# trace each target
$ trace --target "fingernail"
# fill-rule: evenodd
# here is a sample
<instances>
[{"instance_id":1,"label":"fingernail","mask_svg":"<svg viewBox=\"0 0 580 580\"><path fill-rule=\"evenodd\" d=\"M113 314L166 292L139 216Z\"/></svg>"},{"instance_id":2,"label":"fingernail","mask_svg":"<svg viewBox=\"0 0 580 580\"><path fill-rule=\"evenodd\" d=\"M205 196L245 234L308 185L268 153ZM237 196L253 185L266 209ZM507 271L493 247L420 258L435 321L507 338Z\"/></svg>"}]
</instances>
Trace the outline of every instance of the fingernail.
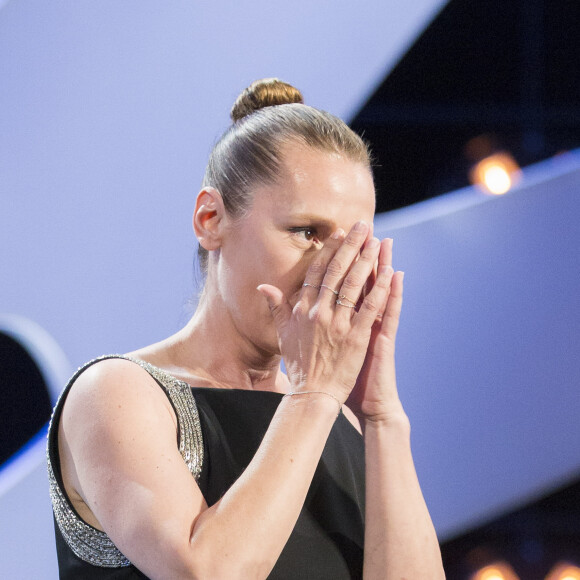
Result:
<instances>
[{"instance_id":1,"label":"fingernail","mask_svg":"<svg viewBox=\"0 0 580 580\"><path fill-rule=\"evenodd\" d=\"M361 232L366 230L367 226L366 222L361 220L356 223L354 227L354 231Z\"/></svg>"},{"instance_id":2,"label":"fingernail","mask_svg":"<svg viewBox=\"0 0 580 580\"><path fill-rule=\"evenodd\" d=\"M394 272L393 267L389 265L382 265L379 270L379 273L382 273L390 275L391 274Z\"/></svg>"},{"instance_id":3,"label":"fingernail","mask_svg":"<svg viewBox=\"0 0 580 580\"><path fill-rule=\"evenodd\" d=\"M367 242L366 247L370 249L375 248L380 244L379 240L377 238L373 238Z\"/></svg>"},{"instance_id":4,"label":"fingernail","mask_svg":"<svg viewBox=\"0 0 580 580\"><path fill-rule=\"evenodd\" d=\"M344 230L343 230L340 228L336 230L331 236L332 239L340 239L344 234Z\"/></svg>"}]
</instances>

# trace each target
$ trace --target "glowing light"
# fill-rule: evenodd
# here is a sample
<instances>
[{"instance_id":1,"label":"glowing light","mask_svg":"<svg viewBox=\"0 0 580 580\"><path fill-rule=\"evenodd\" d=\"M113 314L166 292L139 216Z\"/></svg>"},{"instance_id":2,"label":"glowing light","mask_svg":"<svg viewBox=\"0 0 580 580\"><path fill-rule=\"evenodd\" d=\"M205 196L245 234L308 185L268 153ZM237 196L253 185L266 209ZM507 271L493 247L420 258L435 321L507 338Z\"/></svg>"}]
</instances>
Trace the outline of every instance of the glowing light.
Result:
<instances>
[{"instance_id":1,"label":"glowing light","mask_svg":"<svg viewBox=\"0 0 580 580\"><path fill-rule=\"evenodd\" d=\"M502 562L497 562L483 568L471 577L471 580L519 580L519 578L508 563Z\"/></svg>"},{"instance_id":2,"label":"glowing light","mask_svg":"<svg viewBox=\"0 0 580 580\"><path fill-rule=\"evenodd\" d=\"M481 580L505 580L505 576L501 572L501 571L495 568L488 570L481 575Z\"/></svg>"},{"instance_id":3,"label":"glowing light","mask_svg":"<svg viewBox=\"0 0 580 580\"><path fill-rule=\"evenodd\" d=\"M567 563L560 562L550 572L546 579L547 580L580 580L580 568Z\"/></svg>"},{"instance_id":4,"label":"glowing light","mask_svg":"<svg viewBox=\"0 0 580 580\"><path fill-rule=\"evenodd\" d=\"M472 170L470 174L470 179L472 183L477 185L486 192L496 195L500 195L505 193L510 190L514 183L517 182L521 175L518 165L511 155L507 153L497 153L481 160Z\"/></svg>"},{"instance_id":5,"label":"glowing light","mask_svg":"<svg viewBox=\"0 0 580 580\"><path fill-rule=\"evenodd\" d=\"M496 194L502 194L508 191L511 187L512 181L508 172L504 167L496 166L492 166L487 168L484 174L484 183L491 193Z\"/></svg>"}]
</instances>

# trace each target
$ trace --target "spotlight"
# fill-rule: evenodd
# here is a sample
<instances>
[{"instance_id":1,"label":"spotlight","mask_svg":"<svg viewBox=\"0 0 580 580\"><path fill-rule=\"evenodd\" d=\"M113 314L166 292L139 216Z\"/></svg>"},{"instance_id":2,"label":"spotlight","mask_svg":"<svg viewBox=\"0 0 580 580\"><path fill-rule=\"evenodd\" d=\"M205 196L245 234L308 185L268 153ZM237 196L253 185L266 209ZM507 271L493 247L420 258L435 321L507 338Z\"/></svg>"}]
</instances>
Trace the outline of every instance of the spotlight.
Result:
<instances>
[{"instance_id":1,"label":"spotlight","mask_svg":"<svg viewBox=\"0 0 580 580\"><path fill-rule=\"evenodd\" d=\"M511 566L505 562L496 562L487 566L486 566L475 573L469 580L519 580L519 577L515 573Z\"/></svg>"},{"instance_id":2,"label":"spotlight","mask_svg":"<svg viewBox=\"0 0 580 580\"><path fill-rule=\"evenodd\" d=\"M486 192L491 194L498 195L506 193L519 179L521 175L520 169L515 160L509 153L501 152L488 156L477 163L470 173L470 182L477 185Z\"/></svg>"},{"instance_id":3,"label":"spotlight","mask_svg":"<svg viewBox=\"0 0 580 580\"><path fill-rule=\"evenodd\" d=\"M571 564L563 562L559 562L559 563L555 565L546 578L546 580L580 580L580 568Z\"/></svg>"}]
</instances>

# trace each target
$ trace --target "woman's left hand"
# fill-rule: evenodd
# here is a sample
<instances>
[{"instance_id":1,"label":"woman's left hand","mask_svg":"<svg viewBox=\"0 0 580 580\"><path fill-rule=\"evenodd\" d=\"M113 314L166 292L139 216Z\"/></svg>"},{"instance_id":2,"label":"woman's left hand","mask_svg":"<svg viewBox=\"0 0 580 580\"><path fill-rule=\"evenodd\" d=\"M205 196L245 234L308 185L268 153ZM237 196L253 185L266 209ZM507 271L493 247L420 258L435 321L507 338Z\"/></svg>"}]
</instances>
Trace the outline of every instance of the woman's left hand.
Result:
<instances>
[{"instance_id":1,"label":"woman's left hand","mask_svg":"<svg viewBox=\"0 0 580 580\"><path fill-rule=\"evenodd\" d=\"M404 272L394 272L391 281L391 285L381 312L382 316L378 317L373 326L366 357L352 393L347 401L347 405L354 411L361 421L371 420L376 421L407 420L397 390L395 368L395 342L402 304ZM385 239L381 243L378 265L379 269L392 266L392 239Z\"/></svg>"}]
</instances>

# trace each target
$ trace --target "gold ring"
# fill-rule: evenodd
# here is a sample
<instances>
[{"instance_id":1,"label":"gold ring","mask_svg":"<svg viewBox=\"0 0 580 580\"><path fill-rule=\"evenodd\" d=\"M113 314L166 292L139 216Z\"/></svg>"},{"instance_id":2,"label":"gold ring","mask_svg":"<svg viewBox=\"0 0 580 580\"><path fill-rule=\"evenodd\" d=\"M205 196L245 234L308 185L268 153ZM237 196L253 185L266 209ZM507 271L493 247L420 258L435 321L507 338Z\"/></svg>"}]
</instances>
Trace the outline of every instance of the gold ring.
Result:
<instances>
[{"instance_id":1,"label":"gold ring","mask_svg":"<svg viewBox=\"0 0 580 580\"><path fill-rule=\"evenodd\" d=\"M356 304L356 301L354 301L347 296L343 294L337 294L339 300L345 300L349 302L353 305L353 308Z\"/></svg>"}]
</instances>

